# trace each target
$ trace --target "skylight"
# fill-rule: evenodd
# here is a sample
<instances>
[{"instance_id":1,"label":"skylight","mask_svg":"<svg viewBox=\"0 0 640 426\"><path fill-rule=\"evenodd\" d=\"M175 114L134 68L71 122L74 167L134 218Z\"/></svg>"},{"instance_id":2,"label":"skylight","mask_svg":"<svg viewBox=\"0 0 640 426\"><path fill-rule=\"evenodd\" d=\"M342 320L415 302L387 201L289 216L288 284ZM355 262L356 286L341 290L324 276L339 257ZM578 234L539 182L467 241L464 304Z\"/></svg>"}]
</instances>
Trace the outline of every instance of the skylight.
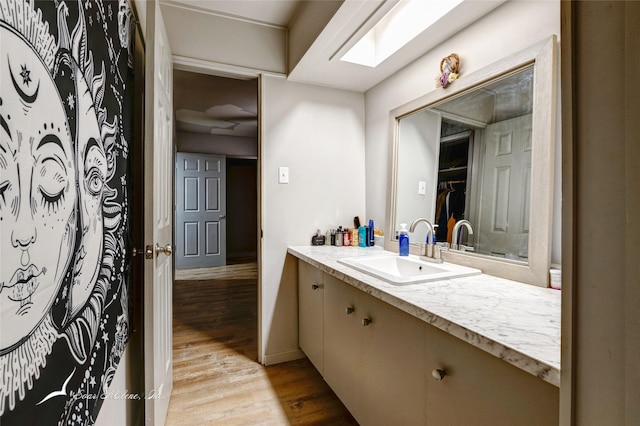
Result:
<instances>
[{"instance_id":1,"label":"skylight","mask_svg":"<svg viewBox=\"0 0 640 426\"><path fill-rule=\"evenodd\" d=\"M340 60L371 67L375 67L397 51L465 0L443 0L437 1L415 0L402 0L397 4L344 55Z\"/></svg>"}]
</instances>

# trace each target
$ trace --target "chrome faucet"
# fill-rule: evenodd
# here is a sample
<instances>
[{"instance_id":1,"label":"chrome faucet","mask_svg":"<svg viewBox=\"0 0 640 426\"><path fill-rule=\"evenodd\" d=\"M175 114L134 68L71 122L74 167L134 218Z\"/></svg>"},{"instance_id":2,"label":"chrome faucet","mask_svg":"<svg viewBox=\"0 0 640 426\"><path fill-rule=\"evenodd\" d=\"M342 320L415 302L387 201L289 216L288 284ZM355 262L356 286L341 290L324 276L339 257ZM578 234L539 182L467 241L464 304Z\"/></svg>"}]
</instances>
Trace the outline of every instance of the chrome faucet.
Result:
<instances>
[{"instance_id":1,"label":"chrome faucet","mask_svg":"<svg viewBox=\"0 0 640 426\"><path fill-rule=\"evenodd\" d=\"M458 243L460 228L464 225L467 229L469 235L473 235L473 230L471 224L468 220L462 219L464 220L457 221L454 226L452 233L452 249L457 250L459 249L459 241Z\"/></svg>"},{"instance_id":2,"label":"chrome faucet","mask_svg":"<svg viewBox=\"0 0 640 426\"><path fill-rule=\"evenodd\" d=\"M427 243L421 242L421 255L428 257L432 257L432 245L434 229L430 221L425 218L418 218L411 223L409 230L409 232L414 232L417 225L422 222L428 227L427 235L426 239Z\"/></svg>"}]
</instances>

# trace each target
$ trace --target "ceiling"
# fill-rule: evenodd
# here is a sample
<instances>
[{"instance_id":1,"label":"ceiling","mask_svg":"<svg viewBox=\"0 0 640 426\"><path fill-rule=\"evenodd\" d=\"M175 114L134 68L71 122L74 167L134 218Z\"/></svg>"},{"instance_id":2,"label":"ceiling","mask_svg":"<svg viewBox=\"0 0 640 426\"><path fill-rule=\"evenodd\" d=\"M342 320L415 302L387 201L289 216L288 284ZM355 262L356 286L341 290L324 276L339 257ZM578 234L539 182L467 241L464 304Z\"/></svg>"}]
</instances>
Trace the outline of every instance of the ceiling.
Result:
<instances>
[{"instance_id":1,"label":"ceiling","mask_svg":"<svg viewBox=\"0 0 640 426\"><path fill-rule=\"evenodd\" d=\"M202 22L228 17L228 30L222 43L227 43L246 34L248 23L259 27L268 25L285 29L287 36L285 56L288 56L287 78L294 81L320 85L361 92L366 91L407 65L451 36L503 3L506 0L465 0L433 25L421 33L399 50L374 68L342 61L341 57L351 47L389 11L401 0L161 0L165 18L178 10L199 13ZM172 32L168 27L168 34L171 45L182 42L179 33L185 25L175 27Z\"/></svg>"},{"instance_id":2,"label":"ceiling","mask_svg":"<svg viewBox=\"0 0 640 426\"><path fill-rule=\"evenodd\" d=\"M431 27L420 34L398 51L374 68L341 61L340 57L401 0L162 0L164 19L171 21L171 13L192 15L179 25L168 26L167 30L170 44L179 43L191 47L193 38L185 37L184 22L196 22L203 27L225 24L225 36L213 38L206 43L230 44L235 39L240 39L254 28L262 32L266 27L279 29L285 36L283 57L287 61L285 75L289 80L361 92L365 92L436 46L448 37L502 4L505 0L464 1ZM256 126L247 122L257 118L247 116L247 111L255 112L257 95L255 91L239 90L233 100L225 100L227 96L216 96L233 89L233 80L210 75L197 77L192 83L188 83L191 73L180 74L176 69L176 84L199 87L218 86L207 96L205 91L199 91L199 95L207 99L208 105L192 106L178 96L175 102L177 129L181 131L238 136L254 135ZM218 76L230 76L223 72L208 72ZM188 92L175 86L174 93ZM230 84L226 90L221 89L226 84Z\"/></svg>"},{"instance_id":3,"label":"ceiling","mask_svg":"<svg viewBox=\"0 0 640 426\"><path fill-rule=\"evenodd\" d=\"M476 87L442 103L432 107L432 109L449 114L449 119L455 121L456 117L461 119L468 124L475 123L482 128L489 124L527 115L533 113L533 66L529 66L519 71L511 74L480 87Z\"/></svg>"},{"instance_id":4,"label":"ceiling","mask_svg":"<svg viewBox=\"0 0 640 426\"><path fill-rule=\"evenodd\" d=\"M211 12L226 16L249 20L258 24L268 24L286 28L288 27L301 0L173 0L165 3L172 3L181 4L185 6L204 11Z\"/></svg>"},{"instance_id":5,"label":"ceiling","mask_svg":"<svg viewBox=\"0 0 640 426\"><path fill-rule=\"evenodd\" d=\"M174 86L173 100L177 132L196 133L215 135L256 138L258 133L257 124L257 81L234 79L178 70L174 70L173 76Z\"/></svg>"}]
</instances>

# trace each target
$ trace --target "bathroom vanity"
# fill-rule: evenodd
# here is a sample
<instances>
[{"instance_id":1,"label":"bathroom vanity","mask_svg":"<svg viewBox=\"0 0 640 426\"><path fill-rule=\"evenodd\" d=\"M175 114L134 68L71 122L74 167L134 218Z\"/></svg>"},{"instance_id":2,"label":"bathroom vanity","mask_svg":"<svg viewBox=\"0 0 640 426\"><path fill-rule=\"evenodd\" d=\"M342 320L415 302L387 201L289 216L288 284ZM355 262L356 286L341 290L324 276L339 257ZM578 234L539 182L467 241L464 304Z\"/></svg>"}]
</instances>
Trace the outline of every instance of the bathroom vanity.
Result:
<instances>
[{"instance_id":1,"label":"bathroom vanity","mask_svg":"<svg viewBox=\"0 0 640 426\"><path fill-rule=\"evenodd\" d=\"M558 425L559 415L561 292L548 288L550 266L554 172L557 38L552 37L458 79L446 90L433 90L389 112L389 172L384 244L387 249L321 246L288 248L289 254L298 258L299 346L361 425ZM452 249L439 252L446 264L422 263L416 254L433 255L422 247L436 224L453 227L437 237L440 243L446 234ZM413 222L409 257L398 258L398 230ZM460 223L467 227L465 238L457 238ZM450 147L464 140L460 148Z\"/></svg>"},{"instance_id":2,"label":"bathroom vanity","mask_svg":"<svg viewBox=\"0 0 640 426\"><path fill-rule=\"evenodd\" d=\"M288 248L288 253L298 258L299 342L301 348L337 395L361 425L555 425L558 421L560 350L560 292L483 274L404 285L395 285L338 262L340 258L398 255L378 248L298 246Z\"/></svg>"}]
</instances>

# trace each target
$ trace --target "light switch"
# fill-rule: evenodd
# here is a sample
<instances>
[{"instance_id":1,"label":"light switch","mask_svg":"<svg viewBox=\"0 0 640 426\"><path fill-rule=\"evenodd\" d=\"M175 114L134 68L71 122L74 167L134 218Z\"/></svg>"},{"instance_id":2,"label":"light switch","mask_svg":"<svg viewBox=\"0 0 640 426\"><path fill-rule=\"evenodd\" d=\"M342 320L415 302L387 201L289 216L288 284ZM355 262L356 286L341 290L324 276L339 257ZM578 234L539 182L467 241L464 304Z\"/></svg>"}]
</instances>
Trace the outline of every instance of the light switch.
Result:
<instances>
[{"instance_id":1,"label":"light switch","mask_svg":"<svg viewBox=\"0 0 640 426\"><path fill-rule=\"evenodd\" d=\"M278 180L279 184L288 184L289 182L289 169L290 168L281 166L279 169Z\"/></svg>"},{"instance_id":2,"label":"light switch","mask_svg":"<svg viewBox=\"0 0 640 426\"><path fill-rule=\"evenodd\" d=\"M419 181L418 190L418 195L426 195L426 182L424 181Z\"/></svg>"}]
</instances>

